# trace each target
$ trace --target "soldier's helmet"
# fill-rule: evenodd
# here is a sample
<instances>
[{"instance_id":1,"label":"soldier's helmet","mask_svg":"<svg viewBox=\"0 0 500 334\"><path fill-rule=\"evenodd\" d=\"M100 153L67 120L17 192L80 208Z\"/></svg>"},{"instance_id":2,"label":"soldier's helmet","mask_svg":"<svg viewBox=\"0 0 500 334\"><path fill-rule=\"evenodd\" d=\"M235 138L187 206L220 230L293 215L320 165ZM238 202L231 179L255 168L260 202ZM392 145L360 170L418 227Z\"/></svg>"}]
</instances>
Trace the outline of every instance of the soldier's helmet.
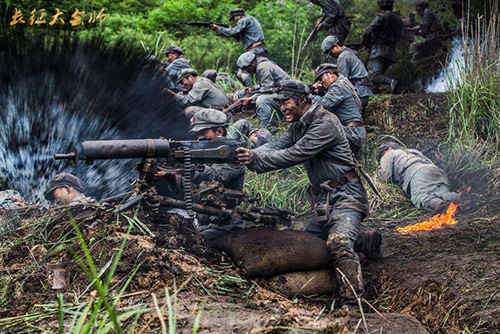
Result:
<instances>
[{"instance_id":1,"label":"soldier's helmet","mask_svg":"<svg viewBox=\"0 0 500 334\"><path fill-rule=\"evenodd\" d=\"M240 8L235 8L237 9L231 9L229 14L229 18L230 22L235 16L244 15L245 15L245 13L244 9Z\"/></svg>"},{"instance_id":2,"label":"soldier's helmet","mask_svg":"<svg viewBox=\"0 0 500 334\"><path fill-rule=\"evenodd\" d=\"M168 48L167 46L163 52L163 54L176 53L179 55L181 55L183 54L183 50L179 47L175 45L169 45Z\"/></svg>"},{"instance_id":3,"label":"soldier's helmet","mask_svg":"<svg viewBox=\"0 0 500 334\"><path fill-rule=\"evenodd\" d=\"M326 73L334 73L338 75L338 69L337 65L329 63L324 63L320 65L315 69L315 81L319 81L322 75Z\"/></svg>"},{"instance_id":4,"label":"soldier's helmet","mask_svg":"<svg viewBox=\"0 0 500 334\"><path fill-rule=\"evenodd\" d=\"M337 36L333 35L329 35L331 36L327 36L323 41L321 45L321 49L322 53L327 54L328 54L335 44L339 44L339 40Z\"/></svg>"},{"instance_id":5,"label":"soldier's helmet","mask_svg":"<svg viewBox=\"0 0 500 334\"><path fill-rule=\"evenodd\" d=\"M256 57L256 54L250 51L248 51L240 55L240 56L237 61L237 65L240 69L244 69L248 67Z\"/></svg>"},{"instance_id":6,"label":"soldier's helmet","mask_svg":"<svg viewBox=\"0 0 500 334\"><path fill-rule=\"evenodd\" d=\"M186 78L190 75L197 76L197 71L191 68L186 68L181 70L177 73L177 82L178 84L181 83L182 79Z\"/></svg>"}]
</instances>

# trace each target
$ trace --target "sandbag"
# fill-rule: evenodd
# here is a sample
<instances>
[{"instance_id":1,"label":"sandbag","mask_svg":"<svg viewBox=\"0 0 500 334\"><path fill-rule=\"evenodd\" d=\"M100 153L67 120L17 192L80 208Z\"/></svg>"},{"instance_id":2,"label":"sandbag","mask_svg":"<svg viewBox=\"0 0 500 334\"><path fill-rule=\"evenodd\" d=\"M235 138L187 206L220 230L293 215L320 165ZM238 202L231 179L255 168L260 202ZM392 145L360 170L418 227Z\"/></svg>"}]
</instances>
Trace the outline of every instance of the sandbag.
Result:
<instances>
[{"instance_id":1,"label":"sandbag","mask_svg":"<svg viewBox=\"0 0 500 334\"><path fill-rule=\"evenodd\" d=\"M295 272L278 275L268 279L263 279L263 283L287 297L291 299L297 296L328 295L332 295L338 291L338 284L332 268L327 268L314 271Z\"/></svg>"},{"instance_id":2,"label":"sandbag","mask_svg":"<svg viewBox=\"0 0 500 334\"><path fill-rule=\"evenodd\" d=\"M282 230L278 230L271 228L256 228L252 229L247 229L230 234L214 241L210 246L225 251L239 268L241 273L245 276L252 277L271 277L279 274L291 272L310 271L330 267L331 262L330 257L325 241L307 232L288 229Z\"/></svg>"}]
</instances>

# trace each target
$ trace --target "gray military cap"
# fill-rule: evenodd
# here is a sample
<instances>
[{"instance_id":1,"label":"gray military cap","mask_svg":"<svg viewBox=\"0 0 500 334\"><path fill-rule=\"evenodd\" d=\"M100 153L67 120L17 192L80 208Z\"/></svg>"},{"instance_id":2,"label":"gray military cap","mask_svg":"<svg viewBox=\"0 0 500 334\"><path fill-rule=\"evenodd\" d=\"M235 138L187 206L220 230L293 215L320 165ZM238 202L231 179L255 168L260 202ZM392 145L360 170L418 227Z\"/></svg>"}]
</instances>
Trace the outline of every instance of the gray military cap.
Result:
<instances>
[{"instance_id":1,"label":"gray military cap","mask_svg":"<svg viewBox=\"0 0 500 334\"><path fill-rule=\"evenodd\" d=\"M183 50L179 47L175 45L169 45L168 48L167 46L163 52L163 54L173 53L177 53L177 54L181 55L183 54Z\"/></svg>"},{"instance_id":2,"label":"gray military cap","mask_svg":"<svg viewBox=\"0 0 500 334\"><path fill-rule=\"evenodd\" d=\"M403 148L399 143L389 141L382 144L378 147L377 156L377 161L380 162L380 160L384 154L385 151L390 148L397 149L403 149Z\"/></svg>"},{"instance_id":3,"label":"gray military cap","mask_svg":"<svg viewBox=\"0 0 500 334\"><path fill-rule=\"evenodd\" d=\"M227 115L220 111L213 109L204 109L199 111L194 114L190 121L191 125L191 132L198 132L202 130L211 128L220 127L225 127L227 120Z\"/></svg>"},{"instance_id":4,"label":"gray military cap","mask_svg":"<svg viewBox=\"0 0 500 334\"><path fill-rule=\"evenodd\" d=\"M240 8L235 8L237 9L231 9L229 14L229 18L230 22L235 16L241 15L245 15L245 13L244 9Z\"/></svg>"},{"instance_id":5,"label":"gray military cap","mask_svg":"<svg viewBox=\"0 0 500 334\"><path fill-rule=\"evenodd\" d=\"M315 81L319 81L322 75L326 73L334 73L338 75L338 70L337 65L329 63L325 63L320 65L315 69Z\"/></svg>"},{"instance_id":6,"label":"gray military cap","mask_svg":"<svg viewBox=\"0 0 500 334\"><path fill-rule=\"evenodd\" d=\"M256 54L250 51L246 52L241 55L240 56L237 61L237 65L240 69L244 69L247 68L256 57Z\"/></svg>"},{"instance_id":7,"label":"gray military cap","mask_svg":"<svg viewBox=\"0 0 500 334\"><path fill-rule=\"evenodd\" d=\"M45 194L45 198L50 201L54 201L54 191L59 188L66 187L71 187L80 192L84 194L84 186L82 181L77 177L71 174L67 173L61 173L54 176L50 182L49 188Z\"/></svg>"},{"instance_id":8,"label":"gray military cap","mask_svg":"<svg viewBox=\"0 0 500 334\"><path fill-rule=\"evenodd\" d=\"M277 92L277 96L273 99L278 100L286 100L293 96L298 95L308 95L310 92L309 87L304 83L298 80L293 80L284 80L280 82Z\"/></svg>"},{"instance_id":9,"label":"gray military cap","mask_svg":"<svg viewBox=\"0 0 500 334\"><path fill-rule=\"evenodd\" d=\"M187 78L190 75L197 76L197 71L191 68L186 68L181 70L177 73L177 83L180 83L183 78Z\"/></svg>"},{"instance_id":10,"label":"gray military cap","mask_svg":"<svg viewBox=\"0 0 500 334\"><path fill-rule=\"evenodd\" d=\"M321 49L322 53L327 54L328 54L335 44L339 44L339 38L333 35L329 35L331 36L327 36L323 41L321 45Z\"/></svg>"}]
</instances>

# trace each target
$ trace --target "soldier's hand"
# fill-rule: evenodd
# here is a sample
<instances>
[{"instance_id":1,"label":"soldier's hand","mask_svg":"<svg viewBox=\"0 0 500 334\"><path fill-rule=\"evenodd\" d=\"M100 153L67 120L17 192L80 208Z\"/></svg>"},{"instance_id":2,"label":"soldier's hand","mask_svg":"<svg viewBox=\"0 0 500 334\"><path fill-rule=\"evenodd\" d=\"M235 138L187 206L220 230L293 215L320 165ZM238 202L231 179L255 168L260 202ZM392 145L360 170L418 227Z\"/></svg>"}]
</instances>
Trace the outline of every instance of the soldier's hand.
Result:
<instances>
[{"instance_id":1,"label":"soldier's hand","mask_svg":"<svg viewBox=\"0 0 500 334\"><path fill-rule=\"evenodd\" d=\"M217 29L217 25L215 24L211 24L210 27L211 30L216 30Z\"/></svg>"},{"instance_id":2,"label":"soldier's hand","mask_svg":"<svg viewBox=\"0 0 500 334\"><path fill-rule=\"evenodd\" d=\"M177 94L168 88L164 88L162 91L162 92L167 93L174 95L175 95Z\"/></svg>"},{"instance_id":3,"label":"soldier's hand","mask_svg":"<svg viewBox=\"0 0 500 334\"><path fill-rule=\"evenodd\" d=\"M240 100L243 106L245 106L249 104L252 100L252 98L250 97L246 97L248 98L241 98Z\"/></svg>"},{"instance_id":4,"label":"soldier's hand","mask_svg":"<svg viewBox=\"0 0 500 334\"><path fill-rule=\"evenodd\" d=\"M241 165L247 165L252 164L253 160L253 151L246 148L240 147L236 149L237 155L238 160Z\"/></svg>"},{"instance_id":5,"label":"soldier's hand","mask_svg":"<svg viewBox=\"0 0 500 334\"><path fill-rule=\"evenodd\" d=\"M252 90L253 92L254 88L252 87L246 87L245 90L244 89L246 95L249 95Z\"/></svg>"}]
</instances>

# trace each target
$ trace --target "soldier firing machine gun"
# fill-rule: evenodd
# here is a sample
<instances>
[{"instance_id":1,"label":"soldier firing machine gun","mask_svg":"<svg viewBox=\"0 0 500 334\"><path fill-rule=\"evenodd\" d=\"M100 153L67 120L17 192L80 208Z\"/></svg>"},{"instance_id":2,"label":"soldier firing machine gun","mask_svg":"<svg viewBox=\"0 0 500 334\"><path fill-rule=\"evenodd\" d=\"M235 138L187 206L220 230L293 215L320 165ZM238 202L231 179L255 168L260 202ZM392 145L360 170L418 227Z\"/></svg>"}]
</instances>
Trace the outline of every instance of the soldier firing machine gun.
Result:
<instances>
[{"instance_id":1,"label":"soldier firing machine gun","mask_svg":"<svg viewBox=\"0 0 500 334\"><path fill-rule=\"evenodd\" d=\"M129 209L141 202L151 209L156 210L161 206L180 208L186 210L192 223L194 223L194 212L204 213L224 218L230 217L262 224L272 225L281 224L289 226L293 213L287 210L271 208L260 208L252 206L248 211L240 205L244 202L254 203L257 199L248 197L241 191L225 189L219 182L202 183L198 189L193 190L191 179L193 170L199 165L215 163L237 163L235 149L241 145L238 141L221 139L193 141L172 141L160 139L113 140L83 141L79 148L73 147L72 152L65 154L55 154L54 159L59 160L70 160L74 165L81 159L91 164L96 160L121 159L142 159L137 165L138 177L134 182L135 186L135 193L122 205L115 210L116 213ZM164 196L158 195L153 181L156 171L171 169L172 162L178 162L182 163L181 171L184 178L184 201L174 199ZM159 163L157 159L169 159Z\"/></svg>"}]
</instances>

